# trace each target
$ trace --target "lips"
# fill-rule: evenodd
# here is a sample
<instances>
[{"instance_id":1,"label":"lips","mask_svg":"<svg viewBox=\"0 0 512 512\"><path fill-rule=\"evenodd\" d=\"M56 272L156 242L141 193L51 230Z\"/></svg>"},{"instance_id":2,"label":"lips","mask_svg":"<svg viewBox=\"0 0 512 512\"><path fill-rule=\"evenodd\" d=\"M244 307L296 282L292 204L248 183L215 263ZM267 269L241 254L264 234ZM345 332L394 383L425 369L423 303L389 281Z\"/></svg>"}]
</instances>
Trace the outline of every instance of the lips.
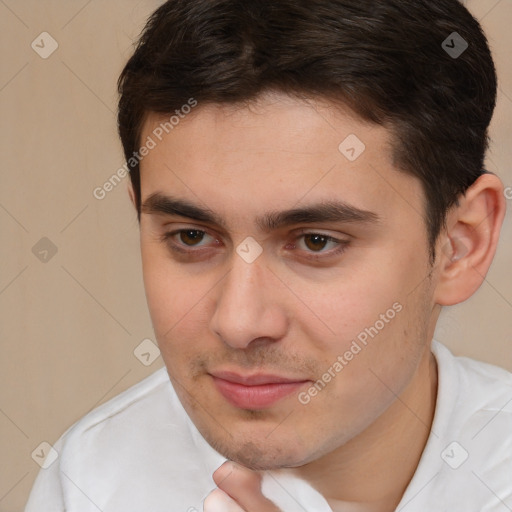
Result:
<instances>
[{"instance_id":1,"label":"lips","mask_svg":"<svg viewBox=\"0 0 512 512\"><path fill-rule=\"evenodd\" d=\"M303 386L311 381L299 378L292 378L269 374L242 375L231 371L219 371L210 374L217 389L224 398L230 403L236 407L244 409L261 410L269 407L293 393L297 391Z\"/></svg>"}]
</instances>

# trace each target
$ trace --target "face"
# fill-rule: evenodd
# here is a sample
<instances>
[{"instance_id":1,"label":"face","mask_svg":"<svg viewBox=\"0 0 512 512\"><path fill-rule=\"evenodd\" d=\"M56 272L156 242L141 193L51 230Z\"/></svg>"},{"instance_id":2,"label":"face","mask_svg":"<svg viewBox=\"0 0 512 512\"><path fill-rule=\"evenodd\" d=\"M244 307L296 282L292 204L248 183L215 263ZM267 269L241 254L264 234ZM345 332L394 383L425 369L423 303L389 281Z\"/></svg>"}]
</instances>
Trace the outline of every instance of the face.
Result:
<instances>
[{"instance_id":1,"label":"face","mask_svg":"<svg viewBox=\"0 0 512 512\"><path fill-rule=\"evenodd\" d=\"M141 245L145 288L154 330L171 380L186 411L206 440L225 457L256 469L300 466L330 453L357 437L389 408L394 397L412 383L433 329L432 281L429 277L429 253L423 216L424 202L420 181L393 168L388 130L364 122L332 104L267 94L250 106L199 105L159 140L153 134L163 119L153 114L145 121L141 141L150 136L158 143L141 162Z\"/></svg>"}]
</instances>

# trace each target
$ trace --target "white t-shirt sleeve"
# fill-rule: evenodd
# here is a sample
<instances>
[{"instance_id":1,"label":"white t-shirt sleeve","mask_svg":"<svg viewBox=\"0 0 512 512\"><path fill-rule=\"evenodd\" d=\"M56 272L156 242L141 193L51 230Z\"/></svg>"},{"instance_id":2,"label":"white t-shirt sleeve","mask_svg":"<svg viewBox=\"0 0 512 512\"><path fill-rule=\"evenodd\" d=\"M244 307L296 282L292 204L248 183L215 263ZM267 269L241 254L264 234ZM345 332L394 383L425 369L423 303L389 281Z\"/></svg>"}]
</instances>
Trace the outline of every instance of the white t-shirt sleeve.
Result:
<instances>
[{"instance_id":1,"label":"white t-shirt sleeve","mask_svg":"<svg viewBox=\"0 0 512 512\"><path fill-rule=\"evenodd\" d=\"M60 465L61 459L60 455L63 444L64 435L54 445L53 447L59 454L57 458L50 466L45 469L41 468L37 476L31 491L25 508L25 512L64 512L66 511L61 479L62 475L60 469Z\"/></svg>"}]
</instances>

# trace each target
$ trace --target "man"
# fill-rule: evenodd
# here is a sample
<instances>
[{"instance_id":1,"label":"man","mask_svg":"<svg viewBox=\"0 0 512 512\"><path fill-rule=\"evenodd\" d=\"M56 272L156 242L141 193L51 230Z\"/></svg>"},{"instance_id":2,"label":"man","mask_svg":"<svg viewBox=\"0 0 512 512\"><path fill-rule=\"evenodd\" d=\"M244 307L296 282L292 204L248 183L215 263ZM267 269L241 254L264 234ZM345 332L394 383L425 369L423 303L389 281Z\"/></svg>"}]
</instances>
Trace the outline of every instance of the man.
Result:
<instances>
[{"instance_id":1,"label":"man","mask_svg":"<svg viewBox=\"0 0 512 512\"><path fill-rule=\"evenodd\" d=\"M465 301L481 286L494 255L505 210L502 182L483 169L488 127L496 100L496 75L487 43L478 23L458 1L292 0L238 2L234 0L170 0L152 14L135 52L120 77L119 130L130 171L130 195L139 217L145 289L155 333L166 367L85 417L65 433L55 446L60 459L39 475L26 510L113 511L258 511L500 511L512 509L512 375L501 368L455 356L432 338L441 307Z\"/></svg>"}]
</instances>

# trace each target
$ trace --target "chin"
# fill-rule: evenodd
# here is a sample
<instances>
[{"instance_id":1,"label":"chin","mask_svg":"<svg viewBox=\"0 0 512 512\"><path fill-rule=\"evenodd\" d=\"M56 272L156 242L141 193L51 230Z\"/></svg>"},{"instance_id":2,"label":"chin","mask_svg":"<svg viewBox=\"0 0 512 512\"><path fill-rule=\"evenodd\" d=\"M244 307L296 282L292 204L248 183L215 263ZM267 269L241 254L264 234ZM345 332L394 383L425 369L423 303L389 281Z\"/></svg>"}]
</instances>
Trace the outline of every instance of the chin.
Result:
<instances>
[{"instance_id":1,"label":"chin","mask_svg":"<svg viewBox=\"0 0 512 512\"><path fill-rule=\"evenodd\" d=\"M314 458L309 454L303 453L296 440L288 438L287 443L276 437L273 443L265 436L257 440L248 440L237 438L224 438L220 439L210 435L210 433L202 433L209 444L219 453L228 459L238 463L250 469L259 471L298 467L304 465L309 459Z\"/></svg>"}]
</instances>

